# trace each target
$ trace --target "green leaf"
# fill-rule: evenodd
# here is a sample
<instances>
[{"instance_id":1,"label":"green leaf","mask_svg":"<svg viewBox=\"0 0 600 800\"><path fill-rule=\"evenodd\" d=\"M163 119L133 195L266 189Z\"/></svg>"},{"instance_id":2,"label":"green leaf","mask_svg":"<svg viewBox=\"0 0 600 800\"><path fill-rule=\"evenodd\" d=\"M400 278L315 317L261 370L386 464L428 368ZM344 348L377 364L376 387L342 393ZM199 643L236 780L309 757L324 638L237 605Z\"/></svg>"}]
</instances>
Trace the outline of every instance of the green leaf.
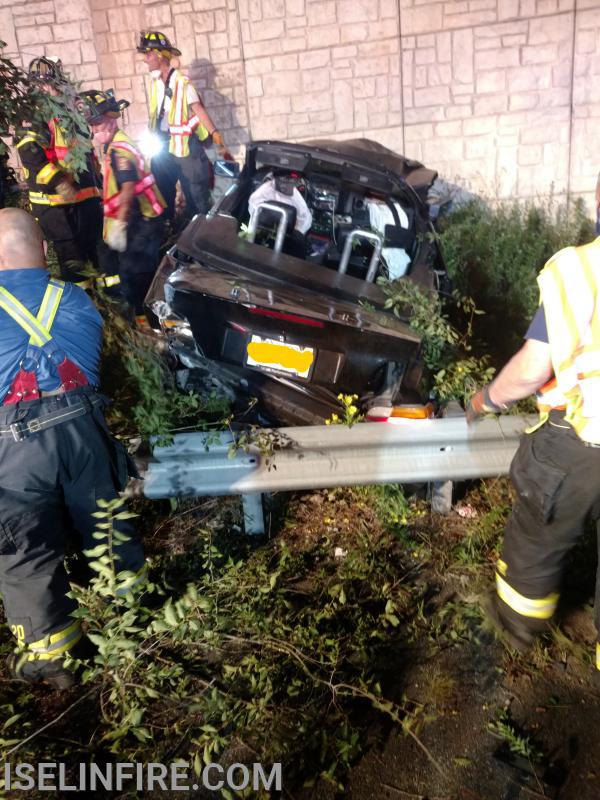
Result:
<instances>
[{"instance_id":1,"label":"green leaf","mask_svg":"<svg viewBox=\"0 0 600 800\"><path fill-rule=\"evenodd\" d=\"M83 552L86 557L91 558L96 558L106 553L109 545L103 544L99 544L93 548L84 550Z\"/></svg>"},{"instance_id":2,"label":"green leaf","mask_svg":"<svg viewBox=\"0 0 600 800\"><path fill-rule=\"evenodd\" d=\"M167 623L173 628L177 627L179 625L179 621L175 613L175 610L170 602L164 606L164 616Z\"/></svg>"},{"instance_id":3,"label":"green leaf","mask_svg":"<svg viewBox=\"0 0 600 800\"><path fill-rule=\"evenodd\" d=\"M8 718L3 724L2 726L2 730L6 730L8 728L15 722L23 716L23 713L17 713Z\"/></svg>"}]
</instances>

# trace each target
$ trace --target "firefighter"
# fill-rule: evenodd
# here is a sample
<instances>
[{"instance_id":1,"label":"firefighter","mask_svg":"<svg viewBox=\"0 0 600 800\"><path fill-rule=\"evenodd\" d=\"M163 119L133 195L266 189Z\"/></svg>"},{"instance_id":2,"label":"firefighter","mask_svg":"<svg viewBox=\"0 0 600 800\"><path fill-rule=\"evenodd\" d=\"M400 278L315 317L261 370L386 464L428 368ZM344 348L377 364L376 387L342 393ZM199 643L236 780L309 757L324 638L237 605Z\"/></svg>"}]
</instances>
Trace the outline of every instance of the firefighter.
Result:
<instances>
[{"instance_id":1,"label":"firefighter","mask_svg":"<svg viewBox=\"0 0 600 800\"><path fill-rule=\"evenodd\" d=\"M501 555L497 565L495 594L488 611L514 647L525 652L538 633L546 628L555 613L567 554L581 536L587 519L599 520L600 514L600 242L600 237L587 246L565 248L549 260L538 277L541 303L527 333L524 345L490 384L475 394L467 409L467 420L471 423L485 413L502 413L514 402L537 391L541 422L522 437L509 472L518 497L506 527ZM600 643L600 567L596 585L595 619ZM596 666L600 672L600 644L596 645Z\"/></svg>"},{"instance_id":2,"label":"firefighter","mask_svg":"<svg viewBox=\"0 0 600 800\"><path fill-rule=\"evenodd\" d=\"M18 185L13 170L9 165L9 152L0 153L0 209L9 204L9 196L18 192Z\"/></svg>"},{"instance_id":3,"label":"firefighter","mask_svg":"<svg viewBox=\"0 0 600 800\"><path fill-rule=\"evenodd\" d=\"M72 685L75 676L63 664L64 653L76 653L82 634L79 620L72 617L76 604L67 594L70 590L64 564L65 542L75 536L84 550L99 545L93 537L98 499L112 500L126 487L128 458L123 446L109 435L103 415L104 398L96 393L103 321L85 291L71 283L50 279L45 267L42 231L31 215L20 209L0 210L0 434L0 588L8 625L24 650L9 657L8 666L12 676L32 683L45 682L59 689ZM118 560L117 593L125 593L143 582L145 573L143 552L126 520L114 520L124 540L112 541Z\"/></svg>"},{"instance_id":4,"label":"firefighter","mask_svg":"<svg viewBox=\"0 0 600 800\"><path fill-rule=\"evenodd\" d=\"M163 230L162 218L166 205L156 183L154 176L145 165L143 157L134 143L125 132L119 129L119 120L122 110L129 105L128 101L117 101L112 93L91 89L81 94L86 106L86 117L97 142L103 146L104 158L104 240L112 250L118 253L119 273L123 295L131 307L139 324L144 326L143 302L157 267Z\"/></svg>"},{"instance_id":5,"label":"firefighter","mask_svg":"<svg viewBox=\"0 0 600 800\"><path fill-rule=\"evenodd\" d=\"M149 106L150 128L162 139L163 145L161 152L152 159L152 170L156 176L159 187L168 205L169 218L173 217L175 205L176 185L179 179L185 198L188 217L198 213L207 214L211 204L210 185L212 178L212 169L205 150L214 143L223 158L232 158L224 147L222 137L209 116L189 78L171 66L171 57L181 55L181 51L174 47L163 33L156 31L145 31L140 34L138 52L143 53L151 75Z\"/></svg>"},{"instance_id":6,"label":"firefighter","mask_svg":"<svg viewBox=\"0 0 600 800\"><path fill-rule=\"evenodd\" d=\"M54 117L44 124L31 126L16 144L29 188L29 198L33 214L39 223L45 236L54 246L62 278L89 286L89 277L85 273L84 267L88 261L102 277L101 284L106 287L118 286L117 265L116 260L102 240L101 176L98 163L90 141L86 149L86 168L76 174L69 168L68 155L71 144L61 126L59 117ZM60 61L42 57L34 59L29 66L29 76L38 83L42 91L55 98L58 103L66 102L62 90L65 80ZM81 132L83 140L90 134Z\"/></svg>"}]
</instances>

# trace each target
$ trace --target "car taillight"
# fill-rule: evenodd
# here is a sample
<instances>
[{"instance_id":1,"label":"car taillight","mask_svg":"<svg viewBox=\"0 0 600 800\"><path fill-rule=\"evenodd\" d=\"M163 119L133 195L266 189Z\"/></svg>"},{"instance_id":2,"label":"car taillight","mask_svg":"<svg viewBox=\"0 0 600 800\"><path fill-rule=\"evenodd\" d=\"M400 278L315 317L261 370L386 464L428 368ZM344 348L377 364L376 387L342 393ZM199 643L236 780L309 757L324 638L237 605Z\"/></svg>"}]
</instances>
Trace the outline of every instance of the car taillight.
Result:
<instances>
[{"instance_id":1,"label":"car taillight","mask_svg":"<svg viewBox=\"0 0 600 800\"><path fill-rule=\"evenodd\" d=\"M250 308L249 306L248 311L253 314L264 316L305 325L313 327L324 328L324 322L317 320L300 316L298 315L275 311L257 307Z\"/></svg>"},{"instance_id":2,"label":"car taillight","mask_svg":"<svg viewBox=\"0 0 600 800\"><path fill-rule=\"evenodd\" d=\"M193 336L189 323L185 320L169 318L163 318L160 322L164 331L175 333L189 337Z\"/></svg>"},{"instance_id":3,"label":"car taillight","mask_svg":"<svg viewBox=\"0 0 600 800\"><path fill-rule=\"evenodd\" d=\"M369 409L365 416L365 421L372 422L387 422L391 424L402 424L402 422L429 419L435 418L435 409L432 403L426 404L409 404L390 407L373 407Z\"/></svg>"}]
</instances>

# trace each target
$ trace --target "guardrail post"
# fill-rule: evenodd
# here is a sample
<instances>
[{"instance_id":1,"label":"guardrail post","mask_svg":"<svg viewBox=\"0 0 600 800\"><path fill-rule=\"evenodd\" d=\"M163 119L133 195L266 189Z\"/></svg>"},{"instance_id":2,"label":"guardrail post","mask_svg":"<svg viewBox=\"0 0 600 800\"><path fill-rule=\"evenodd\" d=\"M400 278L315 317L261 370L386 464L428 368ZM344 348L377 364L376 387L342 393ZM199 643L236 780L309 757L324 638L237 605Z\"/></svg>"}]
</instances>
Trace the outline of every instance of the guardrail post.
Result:
<instances>
[{"instance_id":1,"label":"guardrail post","mask_svg":"<svg viewBox=\"0 0 600 800\"><path fill-rule=\"evenodd\" d=\"M435 481L431 483L430 492L431 512L445 515L450 513L452 509L453 481L447 480L445 481ZM444 418L463 418L465 413L457 401L450 401L446 406Z\"/></svg>"},{"instance_id":2,"label":"guardrail post","mask_svg":"<svg viewBox=\"0 0 600 800\"><path fill-rule=\"evenodd\" d=\"M242 495L242 504L244 516L244 526L246 535L264 534L265 530L263 504L263 497L262 493L247 493Z\"/></svg>"},{"instance_id":3,"label":"guardrail post","mask_svg":"<svg viewBox=\"0 0 600 800\"><path fill-rule=\"evenodd\" d=\"M449 480L441 482L436 481L431 484L431 512L445 515L450 513L452 507L453 481Z\"/></svg>"}]
</instances>

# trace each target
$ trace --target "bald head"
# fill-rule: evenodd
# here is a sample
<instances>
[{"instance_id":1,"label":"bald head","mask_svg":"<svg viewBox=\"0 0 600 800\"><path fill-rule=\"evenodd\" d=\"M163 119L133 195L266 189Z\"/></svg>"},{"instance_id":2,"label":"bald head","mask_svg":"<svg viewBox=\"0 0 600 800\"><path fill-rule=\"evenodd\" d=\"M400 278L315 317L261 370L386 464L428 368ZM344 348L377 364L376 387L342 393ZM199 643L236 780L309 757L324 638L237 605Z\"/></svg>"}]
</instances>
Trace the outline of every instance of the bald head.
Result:
<instances>
[{"instance_id":1,"label":"bald head","mask_svg":"<svg viewBox=\"0 0 600 800\"><path fill-rule=\"evenodd\" d=\"M42 231L33 217L23 209L10 208L0 210L0 270L42 267L46 266Z\"/></svg>"}]
</instances>

